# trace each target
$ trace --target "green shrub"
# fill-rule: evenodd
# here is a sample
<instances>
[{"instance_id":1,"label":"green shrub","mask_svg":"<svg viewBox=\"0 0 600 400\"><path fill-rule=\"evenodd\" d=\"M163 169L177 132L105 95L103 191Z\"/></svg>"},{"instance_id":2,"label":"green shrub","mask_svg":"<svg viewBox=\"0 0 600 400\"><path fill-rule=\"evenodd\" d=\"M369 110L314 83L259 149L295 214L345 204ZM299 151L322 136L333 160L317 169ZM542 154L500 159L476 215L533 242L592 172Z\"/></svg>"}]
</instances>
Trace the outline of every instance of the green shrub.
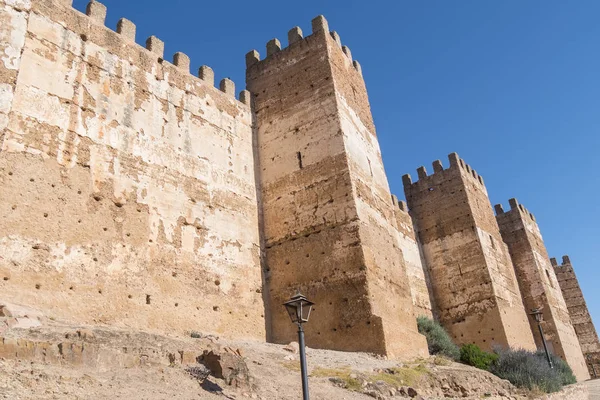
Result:
<instances>
[{"instance_id":1,"label":"green shrub","mask_svg":"<svg viewBox=\"0 0 600 400\"><path fill-rule=\"evenodd\" d=\"M459 360L460 356L460 351L458 347L452 340L448 334L441 325L437 322L424 316L419 316L417 319L419 333L423 334L426 337L429 351L431 355L441 354L453 360Z\"/></svg>"},{"instance_id":2,"label":"green shrub","mask_svg":"<svg viewBox=\"0 0 600 400\"><path fill-rule=\"evenodd\" d=\"M494 350L499 358L490 366L490 371L499 377L507 380L516 386L522 388L526 388L530 390L538 389L548 393L559 391L565 385L575 383L576 380L571 369L565 361L553 355L551 356L555 367L551 369L548 364L544 351L533 352L522 350L508 350L499 348Z\"/></svg>"},{"instance_id":3,"label":"green shrub","mask_svg":"<svg viewBox=\"0 0 600 400\"><path fill-rule=\"evenodd\" d=\"M461 347L460 352L460 361L465 364L470 365L483 370L489 370L492 363L498 359L498 355L494 353L489 353L484 351L478 346L474 344L466 344Z\"/></svg>"}]
</instances>

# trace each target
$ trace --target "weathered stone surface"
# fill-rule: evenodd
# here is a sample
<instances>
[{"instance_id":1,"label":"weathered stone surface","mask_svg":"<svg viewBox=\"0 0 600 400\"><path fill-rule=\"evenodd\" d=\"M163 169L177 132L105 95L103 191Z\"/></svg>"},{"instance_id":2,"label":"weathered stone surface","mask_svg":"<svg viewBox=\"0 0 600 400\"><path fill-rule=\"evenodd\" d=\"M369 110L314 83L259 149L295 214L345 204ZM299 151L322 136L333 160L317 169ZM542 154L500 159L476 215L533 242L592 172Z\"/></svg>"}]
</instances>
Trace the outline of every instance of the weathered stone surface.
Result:
<instances>
[{"instance_id":1,"label":"weathered stone surface","mask_svg":"<svg viewBox=\"0 0 600 400\"><path fill-rule=\"evenodd\" d=\"M441 322L458 344L474 343L490 351L494 344L532 350L536 348L523 305L513 266L506 246L502 240L482 178L454 153L449 156L450 168L440 171L428 176L424 167L419 168L420 181L413 183L408 175L404 177L405 192L411 215L414 219L426 262L429 268L435 301Z\"/></svg>"},{"instance_id":2,"label":"weathered stone surface","mask_svg":"<svg viewBox=\"0 0 600 400\"><path fill-rule=\"evenodd\" d=\"M394 210L371 115L364 81L329 33L326 21L322 17L314 19L312 35L257 62L255 55L247 65L247 87L253 93L257 125L257 150L260 168L258 175L261 198L265 247L265 266L270 309L270 340L286 344L296 336L295 330L281 304L299 289L316 303L311 323L306 326L307 341L313 347L365 351L398 356L423 355L426 351L425 339L417 333L410 291L402 252L399 247Z\"/></svg>"},{"instance_id":3,"label":"weathered stone surface","mask_svg":"<svg viewBox=\"0 0 600 400\"><path fill-rule=\"evenodd\" d=\"M554 258L551 261L559 284L575 331L588 368L589 375L593 378L600 378L600 341L585 300L574 269L568 256L564 256L560 266Z\"/></svg>"},{"instance_id":4,"label":"weathered stone surface","mask_svg":"<svg viewBox=\"0 0 600 400\"><path fill-rule=\"evenodd\" d=\"M589 376L581 348L574 329L558 282L548 256L540 230L533 215L523 205L518 203L516 199L510 199L511 210L504 212L501 205L496 206L496 216L504 242L507 244L516 272L518 282L525 307L528 312L535 309L543 309L543 319L542 326L547 343L551 351L566 361L571 367L578 381L586 381ZM534 317L530 316L529 321L538 349L543 349L543 345L537 322Z\"/></svg>"},{"instance_id":5,"label":"weathered stone surface","mask_svg":"<svg viewBox=\"0 0 600 400\"><path fill-rule=\"evenodd\" d=\"M67 6L48 0L33 0L29 6L23 2L0 2L0 249L0 292L6 300L49 311L51 317L63 317L83 323L119 324L161 331L188 331L202 325L232 337L265 338L264 310L260 290L258 219L252 141L252 118L250 108L188 73L182 55L176 59L180 67L162 61L132 41L132 24L121 35L101 25L100 3L93 3L95 20Z\"/></svg>"},{"instance_id":6,"label":"weathered stone surface","mask_svg":"<svg viewBox=\"0 0 600 400\"><path fill-rule=\"evenodd\" d=\"M413 221L408 212L408 209L405 202L398 202L397 196L393 196L393 202L396 207L395 212L396 221L398 229L398 235L399 246L402 251L406 267L414 310L417 316L421 315L433 318L432 310L436 309L432 305L433 300L431 295L432 293L430 277L422 256L420 243L417 242Z\"/></svg>"},{"instance_id":7,"label":"weathered stone surface","mask_svg":"<svg viewBox=\"0 0 600 400\"><path fill-rule=\"evenodd\" d=\"M210 370L212 375L220 379L224 379L227 384L238 387L247 387L250 383L250 376L248 368L244 360L241 356L239 352L228 351L226 347L223 351L207 351L199 357L199 361Z\"/></svg>"}]
</instances>

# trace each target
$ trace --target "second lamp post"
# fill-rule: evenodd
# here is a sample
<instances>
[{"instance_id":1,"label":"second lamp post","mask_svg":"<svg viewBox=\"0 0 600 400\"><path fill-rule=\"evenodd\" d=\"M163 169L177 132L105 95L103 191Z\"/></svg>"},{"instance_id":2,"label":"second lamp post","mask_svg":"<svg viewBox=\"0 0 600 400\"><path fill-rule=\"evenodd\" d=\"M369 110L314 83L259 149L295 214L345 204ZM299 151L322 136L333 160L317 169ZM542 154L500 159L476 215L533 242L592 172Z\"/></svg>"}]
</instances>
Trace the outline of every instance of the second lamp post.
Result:
<instances>
[{"instance_id":1,"label":"second lamp post","mask_svg":"<svg viewBox=\"0 0 600 400\"><path fill-rule=\"evenodd\" d=\"M532 310L532 311L530 315L534 316L538 324L538 327L544 348L549 366L551 369L554 367L552 361L548 348L541 323L543 320L543 314L540 308Z\"/></svg>"},{"instance_id":2,"label":"second lamp post","mask_svg":"<svg viewBox=\"0 0 600 400\"><path fill-rule=\"evenodd\" d=\"M306 297L299 293L298 293L284 304L289 315L293 323L297 324L298 328L299 350L301 367L303 398L305 400L309 400L307 369L305 349L304 332L302 324L308 322L311 310L314 303L308 300Z\"/></svg>"}]
</instances>

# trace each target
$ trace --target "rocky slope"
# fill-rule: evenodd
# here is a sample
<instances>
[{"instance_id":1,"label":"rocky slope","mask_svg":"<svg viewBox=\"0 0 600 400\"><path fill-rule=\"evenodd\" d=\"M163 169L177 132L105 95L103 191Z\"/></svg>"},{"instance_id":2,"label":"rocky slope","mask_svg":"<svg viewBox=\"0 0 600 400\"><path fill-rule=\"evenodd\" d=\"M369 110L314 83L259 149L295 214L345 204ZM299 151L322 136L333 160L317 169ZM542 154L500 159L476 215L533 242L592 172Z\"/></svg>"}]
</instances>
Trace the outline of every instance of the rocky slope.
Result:
<instances>
[{"instance_id":1,"label":"rocky slope","mask_svg":"<svg viewBox=\"0 0 600 400\"><path fill-rule=\"evenodd\" d=\"M173 399L211 399L215 398L296 399L301 398L297 343L284 346L255 342L232 342L199 332L191 332L188 337L171 337L110 327L81 327L50 319L35 310L0 303L0 399ZM459 398L474 399L526 399L527 394L486 372L435 357L410 361L385 360L368 354L308 349L307 356L309 365L311 399L417 398L422 399Z\"/></svg>"}]
</instances>

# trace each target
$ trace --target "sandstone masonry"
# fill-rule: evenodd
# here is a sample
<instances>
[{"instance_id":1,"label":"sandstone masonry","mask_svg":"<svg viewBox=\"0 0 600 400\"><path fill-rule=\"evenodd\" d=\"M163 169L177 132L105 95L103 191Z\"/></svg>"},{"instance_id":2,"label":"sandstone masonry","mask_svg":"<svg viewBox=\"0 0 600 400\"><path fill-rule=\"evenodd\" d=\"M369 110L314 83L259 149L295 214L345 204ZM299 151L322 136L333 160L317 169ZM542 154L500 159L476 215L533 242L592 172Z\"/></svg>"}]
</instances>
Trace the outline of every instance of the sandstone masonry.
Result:
<instances>
[{"instance_id":1,"label":"sandstone masonry","mask_svg":"<svg viewBox=\"0 0 600 400\"><path fill-rule=\"evenodd\" d=\"M224 78L216 88L212 68L203 66L192 76L189 57L179 51L166 61L163 42L154 35L136 45L136 25L122 18L114 31L104 26L107 8L92 0L83 14L71 7L72 0L0 0L0 294L4 300L37 308L51 316L87 324L104 324L160 332L184 333L192 330L282 343L295 339L295 332L281 304L299 289L317 304L307 329L307 342L313 347L353 351L366 351L396 357L425 356L426 339L416 331L417 315L439 318L458 343L475 343L488 350L495 344L535 350L536 346L526 308L544 306L548 338L555 352L569 362L581 380L586 377L573 325L584 353L599 362L600 346L579 287L567 278L571 266L555 269L562 292L557 289L537 224L523 207L494 217L483 179L453 152L448 169L436 160L432 176L419 167L419 182L403 177L408 205L390 193L360 65L321 15L312 21L312 33L305 37L298 26L289 31L287 48L277 38L268 42L263 60L255 49L246 55L246 89L236 99L234 82Z\"/></svg>"},{"instance_id":2,"label":"sandstone masonry","mask_svg":"<svg viewBox=\"0 0 600 400\"><path fill-rule=\"evenodd\" d=\"M567 361L580 381L589 379L586 363L574 329L557 279L549 259L540 230L533 214L515 199L510 199L510 210L505 213L501 205L495 205L497 219L504 242L508 245L509 250L516 272L524 304L527 312L537 309L543 310L543 319L542 326L547 343L553 353ZM537 322L531 316L529 320L536 344L538 348L544 348Z\"/></svg>"},{"instance_id":3,"label":"sandstone masonry","mask_svg":"<svg viewBox=\"0 0 600 400\"><path fill-rule=\"evenodd\" d=\"M299 289L317 303L312 322L306 326L311 345L341 350L366 351L398 356L427 355L425 339L417 331L411 294L402 251L399 245L395 214L371 115L365 86L358 63L352 60L350 52L329 29L324 18L318 17L312 21L313 34L304 39L298 27L289 32L289 47L282 49L277 38L267 43L267 59L259 60L256 50L247 55L247 87L253 93L257 128L258 175L264 228L266 284L271 312L271 340L283 343L295 339L295 330L281 304Z\"/></svg>"},{"instance_id":4,"label":"sandstone masonry","mask_svg":"<svg viewBox=\"0 0 600 400\"><path fill-rule=\"evenodd\" d=\"M413 183L409 174L403 177L406 196L411 215L415 223L431 279L434 297L440 320L456 341L461 344L474 343L489 351L496 345L536 349L521 298L514 270L507 250L499 231L483 180L477 173L453 152L449 157L450 167L445 170L439 160L433 163L434 174L428 176L424 167L418 169L418 181Z\"/></svg>"},{"instance_id":5,"label":"sandstone masonry","mask_svg":"<svg viewBox=\"0 0 600 400\"><path fill-rule=\"evenodd\" d=\"M221 81L221 90L214 87L211 69L202 68L202 79L190 75L188 58L179 52L171 62L164 60L163 43L155 37L148 38L146 49L134 43L135 25L122 19L117 32L104 27L105 7L92 1L84 15L71 7L68 1L44 0L0 0L0 187L0 260L1 292L4 299L52 311L52 315L88 323L122 325L162 331L198 329L199 325L210 331L263 338L265 329L259 249L260 250L252 138L252 113L245 94L246 104L234 98L232 81Z\"/></svg>"},{"instance_id":6,"label":"sandstone masonry","mask_svg":"<svg viewBox=\"0 0 600 400\"><path fill-rule=\"evenodd\" d=\"M555 272L575 330L588 367L590 376L594 378L599 378L600 370L600 341L596 330L590 315L580 286L573 267L568 256L563 256L562 260L562 264L558 264L555 258L550 259Z\"/></svg>"}]
</instances>

